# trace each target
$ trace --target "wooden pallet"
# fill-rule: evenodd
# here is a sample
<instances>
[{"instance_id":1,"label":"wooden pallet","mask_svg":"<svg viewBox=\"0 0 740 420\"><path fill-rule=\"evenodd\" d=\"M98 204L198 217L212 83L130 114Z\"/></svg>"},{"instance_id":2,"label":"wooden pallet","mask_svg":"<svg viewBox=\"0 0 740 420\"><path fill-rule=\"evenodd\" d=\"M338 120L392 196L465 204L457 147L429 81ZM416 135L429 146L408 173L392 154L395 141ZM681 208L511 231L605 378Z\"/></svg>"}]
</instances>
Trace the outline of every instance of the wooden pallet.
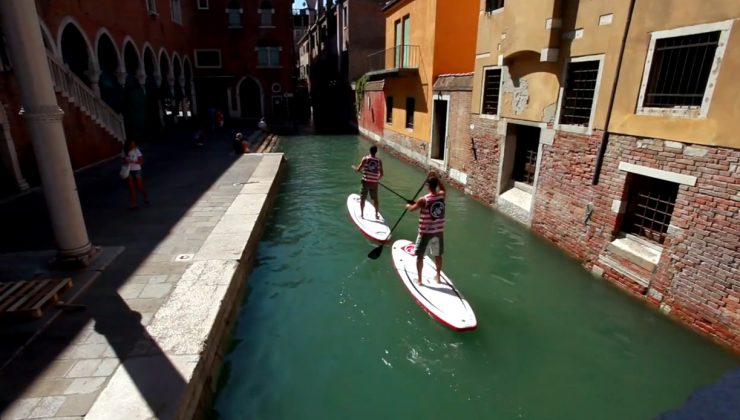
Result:
<instances>
[{"instance_id":1,"label":"wooden pallet","mask_svg":"<svg viewBox=\"0 0 740 420\"><path fill-rule=\"evenodd\" d=\"M8 282L0 282L0 315L13 314L19 314L28 315L35 318L40 318L43 312L44 307L50 304L55 305L60 302L59 293L72 287L72 278L57 278L55 279L42 279L26 281Z\"/></svg>"}]
</instances>

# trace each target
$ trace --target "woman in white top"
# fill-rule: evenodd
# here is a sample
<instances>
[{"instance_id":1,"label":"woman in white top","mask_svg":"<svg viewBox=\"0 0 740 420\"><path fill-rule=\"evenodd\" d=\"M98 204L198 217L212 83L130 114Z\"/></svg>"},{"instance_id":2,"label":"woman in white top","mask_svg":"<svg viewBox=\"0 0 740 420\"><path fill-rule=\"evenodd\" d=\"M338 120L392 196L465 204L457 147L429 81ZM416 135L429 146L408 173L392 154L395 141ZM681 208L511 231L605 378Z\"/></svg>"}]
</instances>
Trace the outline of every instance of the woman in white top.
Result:
<instances>
[{"instance_id":1,"label":"woman in white top","mask_svg":"<svg viewBox=\"0 0 740 420\"><path fill-rule=\"evenodd\" d=\"M129 165L129 175L126 179L129 189L130 207L132 210L138 208L137 199L138 197L137 190L141 192L144 198L145 203L149 203L148 194L144 187L141 173L143 162L143 155L137 146L134 140L127 140L124 146L123 154L124 165Z\"/></svg>"}]
</instances>

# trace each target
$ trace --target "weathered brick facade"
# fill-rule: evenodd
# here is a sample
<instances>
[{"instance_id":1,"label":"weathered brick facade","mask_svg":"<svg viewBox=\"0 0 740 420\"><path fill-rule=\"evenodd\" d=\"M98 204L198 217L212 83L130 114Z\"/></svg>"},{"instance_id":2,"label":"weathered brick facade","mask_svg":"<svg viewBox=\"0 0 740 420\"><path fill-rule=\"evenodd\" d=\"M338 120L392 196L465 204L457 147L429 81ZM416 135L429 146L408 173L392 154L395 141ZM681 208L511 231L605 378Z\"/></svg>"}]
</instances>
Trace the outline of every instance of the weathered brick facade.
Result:
<instances>
[{"instance_id":1,"label":"weathered brick facade","mask_svg":"<svg viewBox=\"0 0 740 420\"><path fill-rule=\"evenodd\" d=\"M363 129L375 134L382 137L385 123L385 95L383 91L383 85L382 81L378 82L368 82L366 86L363 100L360 106L358 119L359 126Z\"/></svg>"},{"instance_id":2,"label":"weathered brick facade","mask_svg":"<svg viewBox=\"0 0 740 420\"><path fill-rule=\"evenodd\" d=\"M735 349L740 348L740 227L737 222L740 211L740 150L685 144L654 139L644 139L612 134L609 139L598 183L592 186L597 155L604 133L595 129L592 135L587 135L558 131L552 145L543 145L534 201L531 229L584 263L584 267L715 340ZM619 169L621 162L696 177L696 185L680 185L668 233L658 263L651 267L626 255L610 244L622 235L623 205L629 191L629 173ZM467 173L465 192L485 204L496 208L497 190L503 135L498 132L498 120L473 115L468 119L451 111L450 126L457 125L456 141L450 147L450 167ZM428 164L413 158L406 151L425 153L425 145L386 129L381 144L406 161L428 169ZM475 153L470 148L466 157L464 137L472 137ZM463 127L472 123L472 131ZM453 181L458 188L463 186Z\"/></svg>"},{"instance_id":3,"label":"weathered brick facade","mask_svg":"<svg viewBox=\"0 0 740 420\"><path fill-rule=\"evenodd\" d=\"M463 185L467 184L468 172L474 165L475 159L473 152L470 131L470 124L471 116L469 112L469 104L471 100L471 94L470 90L465 90L447 91L441 90L434 93L439 94L449 95L448 135L447 140L447 159L445 175L450 177L454 182Z\"/></svg>"},{"instance_id":4,"label":"weathered brick facade","mask_svg":"<svg viewBox=\"0 0 740 420\"><path fill-rule=\"evenodd\" d=\"M501 137L497 132L498 128L498 120L482 118L478 115L471 115L471 122L472 126L471 137L475 151L473 163L468 171L468 181L465 191L479 201L489 206L494 204L497 195L498 175L500 163Z\"/></svg>"},{"instance_id":5,"label":"weathered brick facade","mask_svg":"<svg viewBox=\"0 0 740 420\"><path fill-rule=\"evenodd\" d=\"M560 132L552 145L544 148L536 197L532 229L582 261L586 267L598 274L717 340L736 349L740 347L740 227L736 224L740 206L740 175L737 170L740 152L732 149L690 145L653 139L644 139L611 134L598 185L591 185L596 155L603 133L586 136ZM625 200L629 189L628 173L618 168L621 162L697 177L695 186L680 185L668 233L657 265L651 269L617 252L610 244L622 230L622 216L613 204ZM590 207L591 217L586 219Z\"/></svg>"}]
</instances>

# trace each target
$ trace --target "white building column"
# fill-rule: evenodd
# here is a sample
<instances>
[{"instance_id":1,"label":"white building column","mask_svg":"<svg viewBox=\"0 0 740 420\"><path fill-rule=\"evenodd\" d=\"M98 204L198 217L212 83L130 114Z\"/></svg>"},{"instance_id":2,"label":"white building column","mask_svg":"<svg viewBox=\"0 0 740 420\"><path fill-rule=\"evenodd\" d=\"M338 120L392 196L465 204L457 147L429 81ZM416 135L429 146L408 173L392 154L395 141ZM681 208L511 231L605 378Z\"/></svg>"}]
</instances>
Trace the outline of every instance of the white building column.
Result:
<instances>
[{"instance_id":1,"label":"white building column","mask_svg":"<svg viewBox=\"0 0 740 420\"><path fill-rule=\"evenodd\" d=\"M57 245L57 261L62 264L87 265L96 253L89 240L82 212L62 123L62 112L57 103L41 33L35 1L22 0L1 0L0 5L3 26L21 95L22 115L26 120L27 128L33 147L51 222Z\"/></svg>"}]
</instances>

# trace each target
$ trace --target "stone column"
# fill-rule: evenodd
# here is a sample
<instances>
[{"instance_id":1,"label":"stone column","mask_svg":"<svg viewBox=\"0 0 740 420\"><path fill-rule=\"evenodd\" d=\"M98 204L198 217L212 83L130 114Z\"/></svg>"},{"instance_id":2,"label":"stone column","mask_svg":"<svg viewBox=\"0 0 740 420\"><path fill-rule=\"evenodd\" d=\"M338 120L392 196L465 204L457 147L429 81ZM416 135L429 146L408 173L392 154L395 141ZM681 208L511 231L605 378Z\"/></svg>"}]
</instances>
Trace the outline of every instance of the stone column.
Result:
<instances>
[{"instance_id":1,"label":"stone column","mask_svg":"<svg viewBox=\"0 0 740 420\"><path fill-rule=\"evenodd\" d=\"M147 76L144 70L145 69L139 69L137 72L137 79L140 85L145 92L146 92L146 80Z\"/></svg>"},{"instance_id":2,"label":"stone column","mask_svg":"<svg viewBox=\"0 0 740 420\"><path fill-rule=\"evenodd\" d=\"M126 84L127 76L127 72L122 70L121 70L117 72L116 73L117 80L120 86L124 87Z\"/></svg>"},{"instance_id":3,"label":"stone column","mask_svg":"<svg viewBox=\"0 0 740 420\"><path fill-rule=\"evenodd\" d=\"M0 13L19 87L23 109L22 116L26 119L28 132L33 146L58 250L57 263L80 266L87 265L96 253L89 240L78 195L61 119L63 114L57 103L42 38L35 1L19 0L2 0L0 4Z\"/></svg>"},{"instance_id":4,"label":"stone column","mask_svg":"<svg viewBox=\"0 0 740 420\"><path fill-rule=\"evenodd\" d=\"M92 90L93 90L97 97L100 97L100 90L99 83L101 74L100 70L96 69L95 69L88 71L88 77L90 81Z\"/></svg>"}]
</instances>

